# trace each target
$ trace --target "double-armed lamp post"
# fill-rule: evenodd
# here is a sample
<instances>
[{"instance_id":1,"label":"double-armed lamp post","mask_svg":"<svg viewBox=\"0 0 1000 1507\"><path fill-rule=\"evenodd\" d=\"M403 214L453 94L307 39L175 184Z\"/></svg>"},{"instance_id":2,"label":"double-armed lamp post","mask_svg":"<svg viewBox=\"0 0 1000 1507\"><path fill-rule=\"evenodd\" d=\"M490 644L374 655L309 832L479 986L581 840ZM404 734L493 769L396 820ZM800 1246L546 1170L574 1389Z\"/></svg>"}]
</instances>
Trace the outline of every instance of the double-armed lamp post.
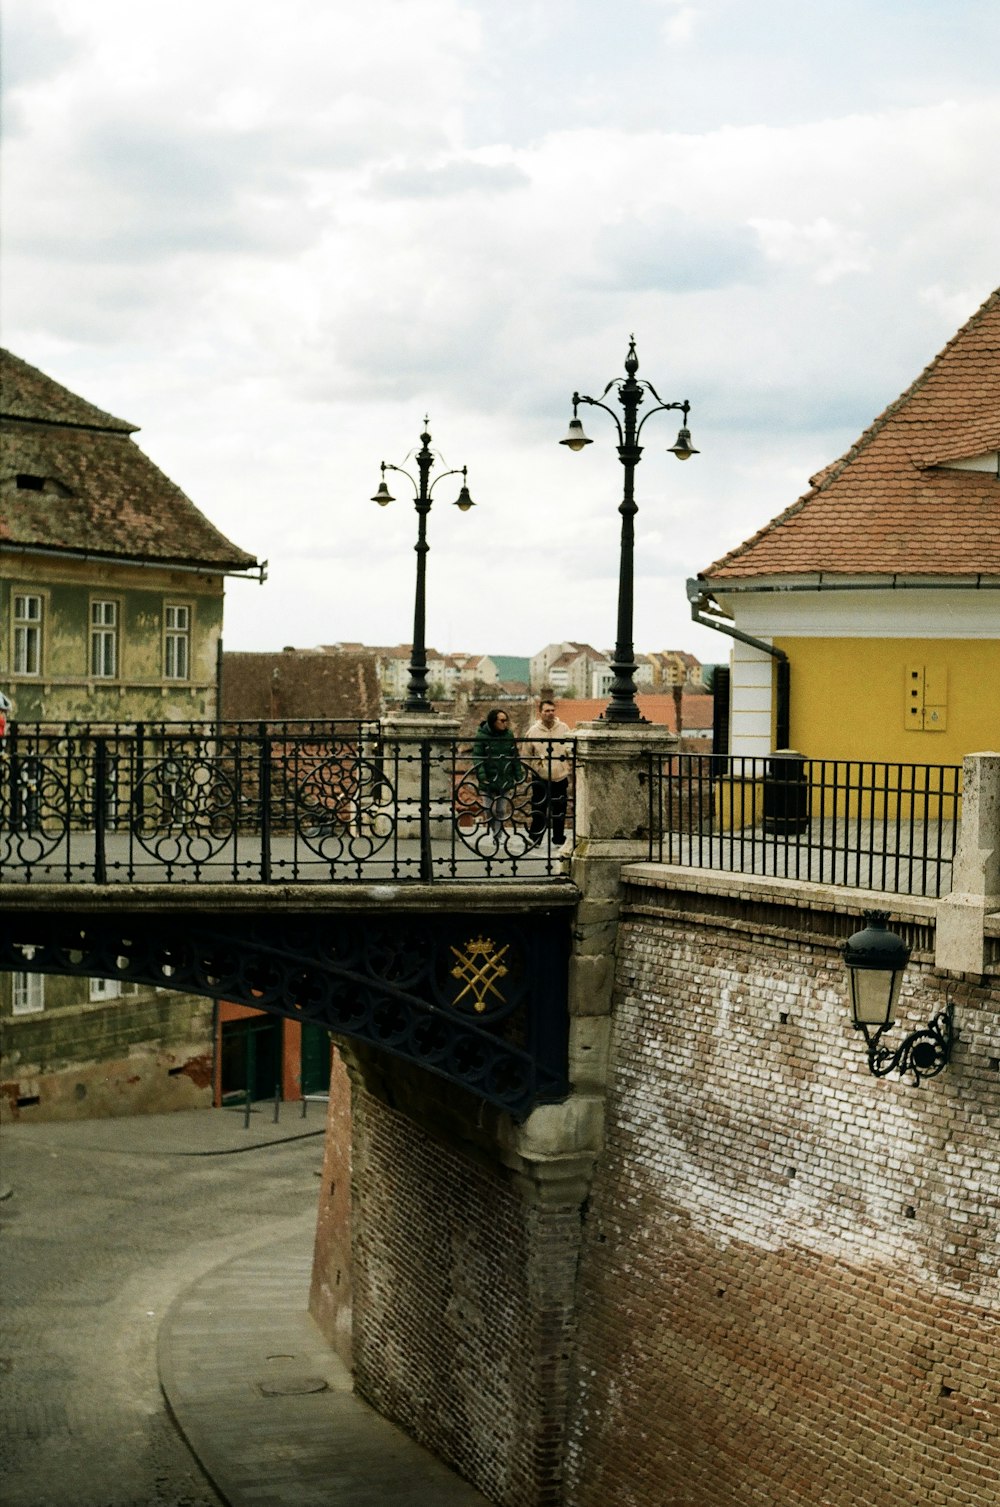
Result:
<instances>
[{"instance_id":1,"label":"double-armed lamp post","mask_svg":"<svg viewBox=\"0 0 1000 1507\"><path fill-rule=\"evenodd\" d=\"M429 713L432 707L427 695L426 620L426 557L429 550L426 535L426 519L431 508L433 488L447 476L461 474L463 481L455 506L465 513L474 505L466 484L467 467L444 471L430 484L430 473L436 459L430 448L431 436L426 427L429 421L425 417L425 431L420 435L421 447L415 454L419 481L402 467L381 462L382 478L376 493L371 500L383 507L396 499L389 492L385 479L386 470L405 475L414 487L414 502L418 518L418 535L415 547L417 565L414 621L409 680L403 711Z\"/></svg>"},{"instance_id":2,"label":"double-armed lamp post","mask_svg":"<svg viewBox=\"0 0 1000 1507\"><path fill-rule=\"evenodd\" d=\"M682 413L682 424L675 442L668 450L681 461L699 453L693 446L687 423L690 406L689 402L663 402L650 382L635 378L639 365L632 336L625 362L626 380L614 379L605 386L602 400L618 382L617 398L624 412L624 424L605 402L576 392L573 396L573 414L566 437L559 442L577 452L592 442L584 433L582 422L577 416L579 405L585 404L600 408L611 415L619 435L618 454L625 471L624 494L619 509L622 517L617 634L610 701L603 718L611 724L635 724L642 720L636 699L633 627L634 518L637 511L634 495L634 472L642 454L638 439L644 425L654 413L676 409ZM658 406L650 408L639 423L638 412L648 390Z\"/></svg>"}]
</instances>

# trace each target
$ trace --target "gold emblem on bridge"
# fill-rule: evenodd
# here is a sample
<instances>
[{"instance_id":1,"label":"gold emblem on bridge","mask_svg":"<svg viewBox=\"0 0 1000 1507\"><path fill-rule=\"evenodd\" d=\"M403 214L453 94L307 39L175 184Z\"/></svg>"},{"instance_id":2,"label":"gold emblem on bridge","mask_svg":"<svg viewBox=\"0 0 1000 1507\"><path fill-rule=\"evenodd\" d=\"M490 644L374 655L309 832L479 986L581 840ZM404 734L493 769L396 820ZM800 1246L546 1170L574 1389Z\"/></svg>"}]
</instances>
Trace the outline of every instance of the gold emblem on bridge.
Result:
<instances>
[{"instance_id":1,"label":"gold emblem on bridge","mask_svg":"<svg viewBox=\"0 0 1000 1507\"><path fill-rule=\"evenodd\" d=\"M467 941L464 952L454 946L450 949L457 961L451 970L452 976L464 985L455 996L454 1004L458 1005L471 993L476 1013L484 1013L490 1002L504 1004L504 995L496 985L509 971L503 960L508 951L509 943L498 950L491 939L480 937Z\"/></svg>"}]
</instances>

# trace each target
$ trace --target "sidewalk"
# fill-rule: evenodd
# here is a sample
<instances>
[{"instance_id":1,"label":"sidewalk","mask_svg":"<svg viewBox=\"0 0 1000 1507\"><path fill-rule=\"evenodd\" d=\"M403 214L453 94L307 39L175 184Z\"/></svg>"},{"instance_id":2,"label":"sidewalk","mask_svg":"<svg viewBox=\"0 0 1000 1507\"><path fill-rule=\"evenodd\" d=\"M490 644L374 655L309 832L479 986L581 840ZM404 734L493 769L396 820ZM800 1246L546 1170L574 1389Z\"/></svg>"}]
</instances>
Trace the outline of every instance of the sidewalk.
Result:
<instances>
[{"instance_id":1,"label":"sidewalk","mask_svg":"<svg viewBox=\"0 0 1000 1507\"><path fill-rule=\"evenodd\" d=\"M353 1394L349 1375L307 1313L314 1224L301 1221L294 1234L224 1264L210 1272L176 1300L159 1330L158 1349L159 1380L173 1417L203 1469L229 1507L486 1507L486 1499Z\"/></svg>"}]
</instances>

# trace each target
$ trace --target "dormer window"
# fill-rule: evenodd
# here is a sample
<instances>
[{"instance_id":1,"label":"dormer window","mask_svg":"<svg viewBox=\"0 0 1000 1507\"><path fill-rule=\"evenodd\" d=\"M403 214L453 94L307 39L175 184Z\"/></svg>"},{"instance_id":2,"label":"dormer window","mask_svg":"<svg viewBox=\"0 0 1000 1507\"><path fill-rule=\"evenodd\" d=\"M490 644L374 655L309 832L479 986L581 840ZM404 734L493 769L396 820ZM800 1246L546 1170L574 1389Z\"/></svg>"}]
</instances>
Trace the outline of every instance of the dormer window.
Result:
<instances>
[{"instance_id":1,"label":"dormer window","mask_svg":"<svg viewBox=\"0 0 1000 1507\"><path fill-rule=\"evenodd\" d=\"M48 477L32 473L16 473L15 482L17 489L38 492L47 492L63 498L69 498L74 495L71 489L54 477Z\"/></svg>"},{"instance_id":2,"label":"dormer window","mask_svg":"<svg viewBox=\"0 0 1000 1507\"><path fill-rule=\"evenodd\" d=\"M976 472L1000 476L1000 451L996 450L977 455L943 460L937 462L938 468L943 469Z\"/></svg>"}]
</instances>

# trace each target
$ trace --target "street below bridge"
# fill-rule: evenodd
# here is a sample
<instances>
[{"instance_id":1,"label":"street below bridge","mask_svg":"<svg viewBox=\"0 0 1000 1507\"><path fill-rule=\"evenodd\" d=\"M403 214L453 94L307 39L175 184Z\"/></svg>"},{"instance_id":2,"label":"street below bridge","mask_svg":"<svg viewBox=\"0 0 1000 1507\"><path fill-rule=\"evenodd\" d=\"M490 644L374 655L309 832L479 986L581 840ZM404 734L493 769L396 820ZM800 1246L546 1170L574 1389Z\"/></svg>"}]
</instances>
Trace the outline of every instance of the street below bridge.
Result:
<instances>
[{"instance_id":1,"label":"street below bridge","mask_svg":"<svg viewBox=\"0 0 1000 1507\"><path fill-rule=\"evenodd\" d=\"M323 1105L311 1105L309 1119L285 1105L278 1124L267 1104L256 1107L247 1126L241 1111L201 1110L163 1116L4 1126L0 1132L0 1258L3 1310L0 1350L0 1471L4 1507L244 1507L254 1502L276 1507L381 1507L390 1500L402 1507L473 1507L483 1499L352 1395L348 1376L306 1313L323 1150Z\"/></svg>"}]
</instances>

